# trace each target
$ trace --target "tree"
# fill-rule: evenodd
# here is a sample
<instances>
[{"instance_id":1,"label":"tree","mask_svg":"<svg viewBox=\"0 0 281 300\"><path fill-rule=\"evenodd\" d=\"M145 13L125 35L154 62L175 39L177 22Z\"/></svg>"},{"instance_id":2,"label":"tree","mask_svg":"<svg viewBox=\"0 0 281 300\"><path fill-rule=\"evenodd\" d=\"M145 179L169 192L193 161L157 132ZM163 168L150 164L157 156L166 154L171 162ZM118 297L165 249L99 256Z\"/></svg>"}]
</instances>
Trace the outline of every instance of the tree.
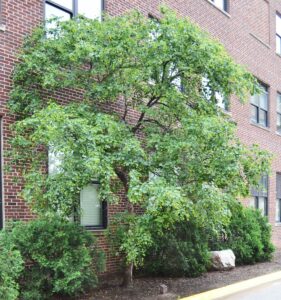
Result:
<instances>
[{"instance_id":1,"label":"tree","mask_svg":"<svg viewBox=\"0 0 281 300\"><path fill-rule=\"evenodd\" d=\"M152 230L162 234L176 223L194 218L198 224L206 224L215 230L227 221L229 215L226 204L229 199L247 196L251 184L257 184L261 173L268 170L269 154L254 146L247 148L241 144L235 136L235 124L216 105L218 92L226 99L234 93L243 101L252 93L258 92L256 81L243 67L234 63L221 45L186 19L177 18L175 14L162 7L162 18L158 22L149 19L137 12L118 17L107 17L101 22L80 17L66 22L55 21L56 26L51 29L40 27L28 38L20 55L20 60L13 73L13 86L9 108L20 117L13 128L14 136L12 143L14 161L21 170L24 180L23 195L37 214L58 213L65 217L70 216L77 205L79 191L95 177L101 182L100 198L109 201L118 201L115 190L122 189L128 210L117 220L119 225L111 230L117 236L118 250L126 256L125 285L132 283L133 266L141 265L147 249L153 243ZM45 169L46 151L50 146L55 153L62 156L61 172L49 177ZM64 106L60 101L58 95L68 89L77 90ZM142 215L135 212L136 205L142 209ZM202 78L209 79L203 84Z\"/></svg>"}]
</instances>

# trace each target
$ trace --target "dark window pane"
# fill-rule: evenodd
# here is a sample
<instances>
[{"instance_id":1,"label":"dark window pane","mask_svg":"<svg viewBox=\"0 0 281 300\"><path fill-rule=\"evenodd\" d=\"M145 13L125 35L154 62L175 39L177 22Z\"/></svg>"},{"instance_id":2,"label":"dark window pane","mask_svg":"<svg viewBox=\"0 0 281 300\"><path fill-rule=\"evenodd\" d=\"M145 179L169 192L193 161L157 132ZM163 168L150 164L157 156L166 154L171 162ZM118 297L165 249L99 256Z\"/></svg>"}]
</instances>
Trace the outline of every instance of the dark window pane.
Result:
<instances>
[{"instance_id":1,"label":"dark window pane","mask_svg":"<svg viewBox=\"0 0 281 300\"><path fill-rule=\"evenodd\" d=\"M258 197L258 209L261 210L262 215L266 216L267 214L267 205L268 205L267 201L267 197Z\"/></svg>"},{"instance_id":2,"label":"dark window pane","mask_svg":"<svg viewBox=\"0 0 281 300\"><path fill-rule=\"evenodd\" d=\"M267 125L267 112L263 110L260 109L259 112L259 124L261 124L261 125L266 127Z\"/></svg>"},{"instance_id":3,"label":"dark window pane","mask_svg":"<svg viewBox=\"0 0 281 300\"><path fill-rule=\"evenodd\" d=\"M258 107L257 107L253 105L251 105L251 121L257 123L258 123Z\"/></svg>"},{"instance_id":4,"label":"dark window pane","mask_svg":"<svg viewBox=\"0 0 281 300\"><path fill-rule=\"evenodd\" d=\"M277 131L281 133L281 114L277 114Z\"/></svg>"},{"instance_id":5,"label":"dark window pane","mask_svg":"<svg viewBox=\"0 0 281 300\"><path fill-rule=\"evenodd\" d=\"M278 94L277 97L277 112L281 113L281 94Z\"/></svg>"},{"instance_id":6,"label":"dark window pane","mask_svg":"<svg viewBox=\"0 0 281 300\"><path fill-rule=\"evenodd\" d=\"M281 220L281 214L280 212L281 208L281 204L280 206L281 199L278 198L276 201L276 222L280 222Z\"/></svg>"},{"instance_id":7,"label":"dark window pane","mask_svg":"<svg viewBox=\"0 0 281 300\"><path fill-rule=\"evenodd\" d=\"M262 93L260 96L260 107L265 110L267 111L268 109L268 94L266 93Z\"/></svg>"}]
</instances>

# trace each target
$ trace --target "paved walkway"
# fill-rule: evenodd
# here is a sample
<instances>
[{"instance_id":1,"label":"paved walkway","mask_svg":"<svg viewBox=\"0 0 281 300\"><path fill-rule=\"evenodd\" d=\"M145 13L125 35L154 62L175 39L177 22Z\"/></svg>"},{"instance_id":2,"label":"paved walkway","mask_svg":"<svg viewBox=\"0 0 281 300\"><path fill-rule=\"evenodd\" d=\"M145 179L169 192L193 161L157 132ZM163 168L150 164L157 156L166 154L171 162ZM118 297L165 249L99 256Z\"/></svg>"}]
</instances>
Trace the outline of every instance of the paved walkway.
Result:
<instances>
[{"instance_id":1,"label":"paved walkway","mask_svg":"<svg viewBox=\"0 0 281 300\"><path fill-rule=\"evenodd\" d=\"M275 282L269 283L246 291L235 294L234 295L222 298L220 299L235 300L280 300L281 298L281 281L277 281Z\"/></svg>"},{"instance_id":2,"label":"paved walkway","mask_svg":"<svg viewBox=\"0 0 281 300\"><path fill-rule=\"evenodd\" d=\"M281 271L276 272L243 281L220 288L212 290L181 299L183 300L244 300L281 300Z\"/></svg>"}]
</instances>

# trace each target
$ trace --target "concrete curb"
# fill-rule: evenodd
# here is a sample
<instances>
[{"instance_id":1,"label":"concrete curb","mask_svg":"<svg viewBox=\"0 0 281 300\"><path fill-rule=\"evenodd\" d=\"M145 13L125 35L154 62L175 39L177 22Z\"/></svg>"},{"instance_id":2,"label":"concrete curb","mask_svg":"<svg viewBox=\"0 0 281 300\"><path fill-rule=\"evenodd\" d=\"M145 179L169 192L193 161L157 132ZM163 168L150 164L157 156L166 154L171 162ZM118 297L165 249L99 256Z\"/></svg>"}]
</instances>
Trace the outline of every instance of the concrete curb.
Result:
<instances>
[{"instance_id":1,"label":"concrete curb","mask_svg":"<svg viewBox=\"0 0 281 300\"><path fill-rule=\"evenodd\" d=\"M281 271L277 271L279 272L276 272L261 276L251 279L243 281L223 287L212 290L191 296L183 298L180 299L182 300L210 300L219 299L240 292L253 288L257 287L261 285L273 282L281 279Z\"/></svg>"}]
</instances>

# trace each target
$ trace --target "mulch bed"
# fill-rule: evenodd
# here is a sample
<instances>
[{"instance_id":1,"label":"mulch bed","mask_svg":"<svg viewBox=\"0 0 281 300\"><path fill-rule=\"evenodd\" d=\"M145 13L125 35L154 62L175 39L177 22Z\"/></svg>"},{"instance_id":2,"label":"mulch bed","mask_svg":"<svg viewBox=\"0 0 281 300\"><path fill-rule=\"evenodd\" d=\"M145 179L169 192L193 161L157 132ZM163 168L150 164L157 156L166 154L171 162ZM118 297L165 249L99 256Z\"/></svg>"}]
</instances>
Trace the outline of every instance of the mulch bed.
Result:
<instances>
[{"instance_id":1,"label":"mulch bed","mask_svg":"<svg viewBox=\"0 0 281 300\"><path fill-rule=\"evenodd\" d=\"M281 270L281 250L277 250L271 262L260 263L253 265L243 266L237 267L231 271L219 272L209 272L197 278L157 278L137 278L134 280L134 284L132 288L120 288L121 278L115 278L101 282L101 287L94 292L93 296L88 297L87 300L155 300L159 292L159 288L160 284L167 284L169 292L182 297L206 291L212 289L217 288L240 281L248 279Z\"/></svg>"}]
</instances>

